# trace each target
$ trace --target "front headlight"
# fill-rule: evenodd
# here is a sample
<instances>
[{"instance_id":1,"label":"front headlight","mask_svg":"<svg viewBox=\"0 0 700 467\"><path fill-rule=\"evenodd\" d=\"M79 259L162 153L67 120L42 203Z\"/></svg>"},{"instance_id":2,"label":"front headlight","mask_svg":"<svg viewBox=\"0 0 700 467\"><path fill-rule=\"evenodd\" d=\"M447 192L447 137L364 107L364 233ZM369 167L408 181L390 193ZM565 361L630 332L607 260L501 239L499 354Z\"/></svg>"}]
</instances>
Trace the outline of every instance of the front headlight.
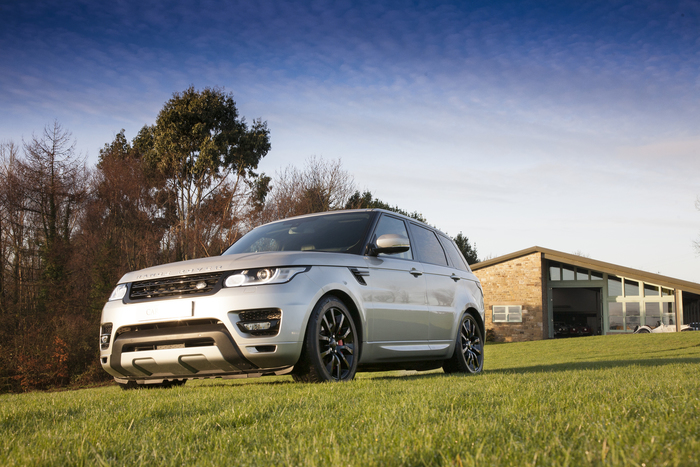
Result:
<instances>
[{"instance_id":1,"label":"front headlight","mask_svg":"<svg viewBox=\"0 0 700 467\"><path fill-rule=\"evenodd\" d=\"M283 267L281 268L262 268L237 271L226 278L224 282L224 287L234 287L269 284L276 284L288 282L296 275L300 273L305 272L310 268L306 267Z\"/></svg>"},{"instance_id":2,"label":"front headlight","mask_svg":"<svg viewBox=\"0 0 700 467\"><path fill-rule=\"evenodd\" d=\"M108 300L109 301L122 300L124 297L126 293L127 289L127 285L125 284L119 284L113 291Z\"/></svg>"}]
</instances>

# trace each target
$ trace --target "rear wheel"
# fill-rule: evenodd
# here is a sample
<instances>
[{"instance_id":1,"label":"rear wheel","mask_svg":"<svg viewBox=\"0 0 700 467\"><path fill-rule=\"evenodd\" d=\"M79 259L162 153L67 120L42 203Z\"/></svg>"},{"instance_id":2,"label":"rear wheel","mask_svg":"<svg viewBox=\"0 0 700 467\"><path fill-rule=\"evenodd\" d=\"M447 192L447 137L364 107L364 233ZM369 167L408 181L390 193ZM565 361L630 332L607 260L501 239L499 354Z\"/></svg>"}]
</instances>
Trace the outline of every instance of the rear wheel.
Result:
<instances>
[{"instance_id":1,"label":"rear wheel","mask_svg":"<svg viewBox=\"0 0 700 467\"><path fill-rule=\"evenodd\" d=\"M357 358L359 347L355 325L352 316L344 303L335 297L330 296L323 299L315 306L308 323L301 356L292 373L294 380L300 382L323 382L327 381L336 382L352 380L357 369Z\"/></svg>"},{"instance_id":2,"label":"rear wheel","mask_svg":"<svg viewBox=\"0 0 700 467\"><path fill-rule=\"evenodd\" d=\"M458 372L475 374L481 372L483 368L483 349L484 343L481 330L475 318L467 312L462 318L459 331L457 337L454 353L450 359L446 360L443 366L444 373L456 373Z\"/></svg>"}]
</instances>

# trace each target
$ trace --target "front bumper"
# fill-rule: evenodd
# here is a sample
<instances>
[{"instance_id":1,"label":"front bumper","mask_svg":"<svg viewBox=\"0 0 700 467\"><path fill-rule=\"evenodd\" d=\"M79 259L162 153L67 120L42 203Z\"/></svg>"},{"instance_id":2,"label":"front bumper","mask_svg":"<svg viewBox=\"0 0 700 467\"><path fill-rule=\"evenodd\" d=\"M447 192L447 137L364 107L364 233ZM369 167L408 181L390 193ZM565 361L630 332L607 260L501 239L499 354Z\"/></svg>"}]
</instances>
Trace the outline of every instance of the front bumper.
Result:
<instances>
[{"instance_id":1,"label":"front bumper","mask_svg":"<svg viewBox=\"0 0 700 467\"><path fill-rule=\"evenodd\" d=\"M318 286L303 273L287 283L271 285L222 289L213 295L197 297L191 295L181 298L130 303L119 301L108 302L103 309L102 324L111 323L112 327L108 344L101 346L100 360L104 370L119 379L134 379L139 381L241 375L255 373L275 373L293 366L300 356L306 323L312 307L321 292ZM276 335L255 335L245 332L238 325L240 312L266 309L280 310L279 330Z\"/></svg>"}]
</instances>

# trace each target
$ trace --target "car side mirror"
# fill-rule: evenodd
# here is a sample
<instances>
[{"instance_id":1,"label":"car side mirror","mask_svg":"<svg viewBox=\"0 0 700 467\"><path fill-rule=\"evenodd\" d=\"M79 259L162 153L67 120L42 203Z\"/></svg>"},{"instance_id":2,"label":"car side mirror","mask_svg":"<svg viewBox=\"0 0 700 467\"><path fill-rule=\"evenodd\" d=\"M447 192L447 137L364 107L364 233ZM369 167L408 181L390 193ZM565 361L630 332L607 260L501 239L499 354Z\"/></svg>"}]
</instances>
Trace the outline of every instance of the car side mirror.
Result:
<instances>
[{"instance_id":1,"label":"car side mirror","mask_svg":"<svg viewBox=\"0 0 700 467\"><path fill-rule=\"evenodd\" d=\"M371 255L375 256L381 253L388 254L392 254L401 253L410 250L410 244L409 239L397 234L386 234L377 238L375 244L371 249Z\"/></svg>"}]
</instances>

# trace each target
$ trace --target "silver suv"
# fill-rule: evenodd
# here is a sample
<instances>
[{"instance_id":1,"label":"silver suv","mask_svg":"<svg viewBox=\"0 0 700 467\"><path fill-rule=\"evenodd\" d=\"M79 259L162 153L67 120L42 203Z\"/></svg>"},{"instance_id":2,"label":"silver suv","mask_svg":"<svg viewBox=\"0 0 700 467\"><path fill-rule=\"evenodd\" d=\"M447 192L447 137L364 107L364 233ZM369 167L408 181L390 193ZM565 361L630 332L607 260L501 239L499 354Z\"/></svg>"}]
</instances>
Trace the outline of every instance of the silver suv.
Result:
<instances>
[{"instance_id":1,"label":"silver suv","mask_svg":"<svg viewBox=\"0 0 700 467\"><path fill-rule=\"evenodd\" d=\"M220 256L167 264L125 274L102 311L100 345L102 367L125 388L152 385L168 386L184 383L186 379L210 377L245 377L291 373L296 382L350 381L357 371L424 370L443 368L445 372L479 373L483 366L484 306L480 284L453 241L435 229L407 217L383 210L348 210L295 217L263 225L249 232Z\"/></svg>"}]
</instances>

